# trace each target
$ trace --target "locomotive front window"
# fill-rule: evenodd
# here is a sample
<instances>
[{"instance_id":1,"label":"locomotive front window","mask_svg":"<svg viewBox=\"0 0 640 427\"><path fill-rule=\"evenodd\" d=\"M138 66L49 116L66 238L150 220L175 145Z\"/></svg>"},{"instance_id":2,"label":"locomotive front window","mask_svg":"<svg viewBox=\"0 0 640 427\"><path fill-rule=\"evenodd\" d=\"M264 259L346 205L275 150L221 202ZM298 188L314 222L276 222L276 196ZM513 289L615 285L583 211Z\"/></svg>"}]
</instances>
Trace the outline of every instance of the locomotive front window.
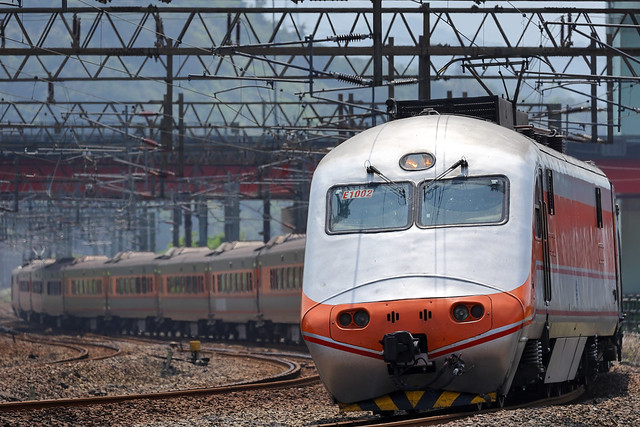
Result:
<instances>
[{"instance_id":1,"label":"locomotive front window","mask_svg":"<svg viewBox=\"0 0 640 427\"><path fill-rule=\"evenodd\" d=\"M404 229L409 227L412 221L411 214L412 186L409 182L396 183L372 184L338 186L331 188L328 195L329 210L328 215L328 231L334 233L357 232L371 232Z\"/></svg>"},{"instance_id":2,"label":"locomotive front window","mask_svg":"<svg viewBox=\"0 0 640 427\"><path fill-rule=\"evenodd\" d=\"M418 217L418 225L424 227L456 225L488 224L505 222L507 217L507 198L508 188L506 178L501 176L491 176L487 177L465 177L443 180L432 183L428 181L419 186L420 202L420 213Z\"/></svg>"}]
</instances>

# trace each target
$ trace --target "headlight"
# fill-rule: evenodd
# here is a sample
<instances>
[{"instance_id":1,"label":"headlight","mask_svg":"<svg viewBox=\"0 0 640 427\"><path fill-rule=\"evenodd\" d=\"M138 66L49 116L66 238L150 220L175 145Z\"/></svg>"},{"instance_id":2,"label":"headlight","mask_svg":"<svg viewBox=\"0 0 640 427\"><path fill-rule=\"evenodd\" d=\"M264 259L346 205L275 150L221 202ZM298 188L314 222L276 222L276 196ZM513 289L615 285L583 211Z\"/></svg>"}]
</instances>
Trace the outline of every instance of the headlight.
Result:
<instances>
[{"instance_id":1,"label":"headlight","mask_svg":"<svg viewBox=\"0 0 640 427\"><path fill-rule=\"evenodd\" d=\"M344 312L339 315L338 320L339 324L344 327L348 327L352 323L353 319L351 314L347 312Z\"/></svg>"},{"instance_id":2,"label":"headlight","mask_svg":"<svg viewBox=\"0 0 640 427\"><path fill-rule=\"evenodd\" d=\"M468 318L469 314L469 310L466 305L462 304L458 304L460 305L455 306L453 310L453 316L455 320L460 322L464 321Z\"/></svg>"},{"instance_id":3,"label":"headlight","mask_svg":"<svg viewBox=\"0 0 640 427\"><path fill-rule=\"evenodd\" d=\"M338 314L337 321L338 325L342 328L346 328L353 329L362 328L368 325L370 318L369 314L366 310L360 309L350 309L352 310L342 312Z\"/></svg>"},{"instance_id":4,"label":"headlight","mask_svg":"<svg viewBox=\"0 0 640 427\"><path fill-rule=\"evenodd\" d=\"M357 326L362 327L366 326L369 322L370 318L369 319L369 315L366 311L362 310L358 310L354 315L353 318L354 322Z\"/></svg>"},{"instance_id":5,"label":"headlight","mask_svg":"<svg viewBox=\"0 0 640 427\"><path fill-rule=\"evenodd\" d=\"M478 305L474 305L471 309L471 316L477 319L479 319L483 316L484 312L484 309L482 305L476 304Z\"/></svg>"}]
</instances>

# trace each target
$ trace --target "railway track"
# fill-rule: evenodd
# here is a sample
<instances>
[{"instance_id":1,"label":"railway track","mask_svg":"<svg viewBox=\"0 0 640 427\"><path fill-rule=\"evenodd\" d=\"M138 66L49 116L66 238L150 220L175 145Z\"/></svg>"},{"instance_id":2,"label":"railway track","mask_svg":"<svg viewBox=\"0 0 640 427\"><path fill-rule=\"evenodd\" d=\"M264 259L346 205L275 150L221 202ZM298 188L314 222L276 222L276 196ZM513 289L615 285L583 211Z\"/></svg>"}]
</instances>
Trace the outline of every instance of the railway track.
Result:
<instances>
[{"instance_id":1,"label":"railway track","mask_svg":"<svg viewBox=\"0 0 640 427\"><path fill-rule=\"evenodd\" d=\"M319 382L319 377L315 375L300 378L301 366L295 362L276 355L257 354L225 349L203 349L203 353L214 352L230 357L243 358L248 358L282 366L281 371L273 375L219 386L209 387L192 388L181 390L106 396L94 396L74 398L50 399L0 403L0 412L21 411L27 411L36 409L72 407L95 405L115 404L134 401L145 400L174 399L192 396L199 396L216 395L240 392L302 386ZM304 357L304 355L297 355L297 357ZM296 357L289 354L288 357Z\"/></svg>"},{"instance_id":2,"label":"railway track","mask_svg":"<svg viewBox=\"0 0 640 427\"><path fill-rule=\"evenodd\" d=\"M358 426L395 427L427 426L434 425L438 425L457 420L463 419L482 414L489 414L504 410L512 410L524 408L531 408L566 404L576 400L584 394L585 388L581 386L569 392L556 396L552 396L530 402L520 403L498 407L494 407L480 408L474 411L449 413L443 414L439 411L434 414L427 415L425 414L400 416L398 417L384 417L380 419L373 420L357 420L341 421L333 423L317 424L313 427L335 427Z\"/></svg>"},{"instance_id":3,"label":"railway track","mask_svg":"<svg viewBox=\"0 0 640 427\"><path fill-rule=\"evenodd\" d=\"M66 348L75 353L71 356L41 363L46 365L53 364L57 364L82 360L100 360L119 355L122 351L117 347L109 344L79 340L59 339L51 337L34 336L30 336L24 333L19 333L11 329L5 328L0 332L14 337L14 339L32 343ZM91 351L90 348L99 349L98 351Z\"/></svg>"}]
</instances>

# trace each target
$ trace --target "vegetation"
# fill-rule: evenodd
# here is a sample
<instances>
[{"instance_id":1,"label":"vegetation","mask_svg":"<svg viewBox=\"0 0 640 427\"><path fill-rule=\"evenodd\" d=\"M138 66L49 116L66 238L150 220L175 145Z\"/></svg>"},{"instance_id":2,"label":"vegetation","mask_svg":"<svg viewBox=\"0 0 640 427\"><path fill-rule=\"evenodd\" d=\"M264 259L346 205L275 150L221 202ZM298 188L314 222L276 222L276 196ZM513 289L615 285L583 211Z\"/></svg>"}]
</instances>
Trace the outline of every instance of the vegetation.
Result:
<instances>
[{"instance_id":1,"label":"vegetation","mask_svg":"<svg viewBox=\"0 0 640 427\"><path fill-rule=\"evenodd\" d=\"M632 364L636 365L640 365L640 335L636 333L631 333L627 332L623 338L622 357L623 362Z\"/></svg>"},{"instance_id":2,"label":"vegetation","mask_svg":"<svg viewBox=\"0 0 640 427\"><path fill-rule=\"evenodd\" d=\"M10 303L11 299L11 289L9 288L5 288L7 289L0 289L0 303Z\"/></svg>"}]
</instances>

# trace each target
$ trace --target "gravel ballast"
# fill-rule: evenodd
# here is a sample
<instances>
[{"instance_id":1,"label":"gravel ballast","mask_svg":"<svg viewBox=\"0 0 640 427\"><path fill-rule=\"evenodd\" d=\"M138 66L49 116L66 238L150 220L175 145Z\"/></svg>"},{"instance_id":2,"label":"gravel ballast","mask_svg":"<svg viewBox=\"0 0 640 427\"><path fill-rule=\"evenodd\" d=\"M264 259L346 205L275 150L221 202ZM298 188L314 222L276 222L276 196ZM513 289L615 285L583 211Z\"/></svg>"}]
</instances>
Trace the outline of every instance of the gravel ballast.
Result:
<instances>
[{"instance_id":1,"label":"gravel ballast","mask_svg":"<svg viewBox=\"0 0 640 427\"><path fill-rule=\"evenodd\" d=\"M58 346L24 341L7 334L0 334L0 402L154 392L221 385L274 374L283 368L263 361L232 357L216 353L206 354L211 360L208 366L196 366L187 361L188 353L174 352L172 372L162 372L169 348L167 344L137 343L113 339L112 344L122 350L119 355L102 360L85 360L55 364L48 363L74 355L72 350ZM41 425L64 426L94 425L127 426L297 426L360 418L371 413L341 413L319 381L311 385L279 389L236 392L228 394L157 400L143 400L115 404L8 412L0 412L0 426L26 426ZM623 343L625 362L615 364L609 373L600 375L579 402L560 406L500 411L487 415L480 415L446 424L450 426L507 426L520 425L543 426L636 426L640 419L640 369L637 364L640 356L640 339L638 335L627 335ZM294 359L303 366L304 375L316 374L311 359Z\"/></svg>"}]
</instances>

